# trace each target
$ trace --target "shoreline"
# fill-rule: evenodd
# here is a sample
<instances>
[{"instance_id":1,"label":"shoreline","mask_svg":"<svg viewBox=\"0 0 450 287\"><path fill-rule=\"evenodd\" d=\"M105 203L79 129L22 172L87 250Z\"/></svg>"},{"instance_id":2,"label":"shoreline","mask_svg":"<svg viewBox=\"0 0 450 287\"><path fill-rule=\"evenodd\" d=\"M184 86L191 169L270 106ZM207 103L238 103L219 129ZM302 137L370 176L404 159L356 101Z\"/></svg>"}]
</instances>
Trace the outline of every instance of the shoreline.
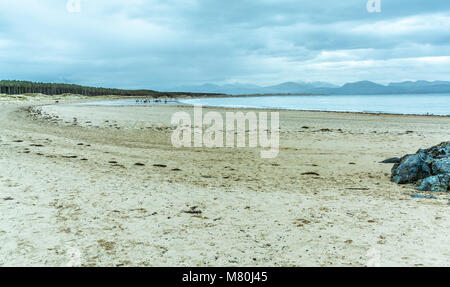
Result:
<instances>
[{"instance_id":1,"label":"shoreline","mask_svg":"<svg viewBox=\"0 0 450 287\"><path fill-rule=\"evenodd\" d=\"M410 116L417 117L415 116L431 117L446 118L450 118L450 115L423 114L404 114L398 113L378 112L366 112L344 111L316 110L309 110L305 109L301 110L297 109L269 108L247 107L234 107L218 106L209 105L201 107L205 108L211 108L233 110L255 110L277 112L285 111L298 112L314 112L325 113L348 114L375 115L383 115L400 116L404 117ZM121 105L105 105L97 104L88 106L107 107L148 107L154 105L159 105L181 107L194 107L194 104L189 104L183 103L175 99L174 101L166 103L158 103ZM126 98L121 98L118 100L123 100ZM83 101L79 103L84 103Z\"/></svg>"},{"instance_id":2,"label":"shoreline","mask_svg":"<svg viewBox=\"0 0 450 287\"><path fill-rule=\"evenodd\" d=\"M251 107L230 107L209 105L201 107L206 108L211 108L235 110L256 110L277 112L286 111L311 112L329 113L348 114L377 115L408 116L419 116L430 117L449 118L450 115L424 114L416 114L380 112L367 112L321 110L296 109L284 108L273 108ZM92 96L68 95L53 96L43 95L46 100L48 100L50 105L55 103L50 101L59 100L67 102L67 98L78 97L82 99L68 100L73 104L82 104L91 102L104 101L125 100L148 99L161 99L161 97L134 97L109 95L103 96ZM292 96L329 96L329 95L309 94L288 94L274 94L272 95L225 95L209 96L206 98L231 98L238 97L243 98L247 97ZM187 106L193 107L194 105L180 102L179 99L203 99L206 97L190 97L178 96L173 98L167 97L162 97L172 101L166 104L162 103L160 105L169 105L182 107ZM137 107L142 106L151 106L156 104L154 103L148 103L150 104L122 105L110 105L116 107L124 107L133 106ZM22 95L4 95L8 97L16 97ZM99 104L97 105L91 105L100 107L109 105L104 105ZM9 101L7 100L1 102L7 103ZM409 94L398 94L407 96ZM23 102L25 101L18 100L18 102ZM339 95L331 95L332 96L341 96ZM367 95L371 97L375 95Z\"/></svg>"}]
</instances>

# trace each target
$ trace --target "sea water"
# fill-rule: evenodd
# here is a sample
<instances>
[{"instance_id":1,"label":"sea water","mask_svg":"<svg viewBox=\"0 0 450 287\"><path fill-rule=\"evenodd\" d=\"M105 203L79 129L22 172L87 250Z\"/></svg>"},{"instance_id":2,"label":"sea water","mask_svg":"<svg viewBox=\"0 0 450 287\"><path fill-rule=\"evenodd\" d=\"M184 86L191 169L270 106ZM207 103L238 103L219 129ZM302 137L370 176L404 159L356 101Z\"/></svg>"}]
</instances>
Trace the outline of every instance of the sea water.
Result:
<instances>
[{"instance_id":1,"label":"sea water","mask_svg":"<svg viewBox=\"0 0 450 287\"><path fill-rule=\"evenodd\" d=\"M347 112L374 113L409 114L426 114L450 116L450 94L409 94L407 95L318 95L298 96L290 95L268 96L245 96L183 99L169 100L168 103L173 103L175 102L188 105L196 105L222 107L241 108L275 109L294 110L326 111ZM83 105L124 106L152 104L164 104L164 102L155 103L153 100L147 103L133 99L124 99L120 100L115 100L83 103Z\"/></svg>"}]
</instances>

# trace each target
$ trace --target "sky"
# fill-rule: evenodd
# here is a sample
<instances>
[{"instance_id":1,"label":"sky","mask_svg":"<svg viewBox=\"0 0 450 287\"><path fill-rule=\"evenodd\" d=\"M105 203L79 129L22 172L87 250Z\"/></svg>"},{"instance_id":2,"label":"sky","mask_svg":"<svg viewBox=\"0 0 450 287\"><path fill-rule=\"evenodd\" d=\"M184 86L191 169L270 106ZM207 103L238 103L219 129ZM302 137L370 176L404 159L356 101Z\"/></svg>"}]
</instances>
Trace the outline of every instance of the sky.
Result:
<instances>
[{"instance_id":1,"label":"sky","mask_svg":"<svg viewBox=\"0 0 450 287\"><path fill-rule=\"evenodd\" d=\"M137 89L142 88L163 90L185 85L244 83L266 86L289 81L322 81L338 84L363 80L370 80L381 84L409 80L450 80L450 0L380 0L382 11L371 13L367 10L367 0L252 0L80 0L79 7L76 0L0 0L0 79L75 83L85 85Z\"/></svg>"}]
</instances>

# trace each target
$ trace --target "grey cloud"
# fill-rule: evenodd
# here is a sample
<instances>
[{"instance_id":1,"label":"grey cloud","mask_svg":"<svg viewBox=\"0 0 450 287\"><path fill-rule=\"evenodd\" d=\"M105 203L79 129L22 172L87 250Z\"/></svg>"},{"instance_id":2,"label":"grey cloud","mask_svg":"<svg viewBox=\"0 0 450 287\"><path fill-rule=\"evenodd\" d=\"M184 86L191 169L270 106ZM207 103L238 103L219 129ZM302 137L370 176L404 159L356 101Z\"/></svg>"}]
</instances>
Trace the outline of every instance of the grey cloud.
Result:
<instances>
[{"instance_id":1,"label":"grey cloud","mask_svg":"<svg viewBox=\"0 0 450 287\"><path fill-rule=\"evenodd\" d=\"M427 79L431 76L438 80L449 80L447 62L432 61L434 70L430 73L426 58L446 59L450 54L450 1L382 0L382 12L370 14L366 10L366 0L337 1L333 0L314 1L276 0L239 0L220 1L204 0L136 1L112 0L82 1L82 13L73 14L66 12L64 1L13 0L0 2L0 78L48 81L65 81L98 86L163 89L181 85L200 84L205 82L224 83L238 81L267 85L293 80L342 82L366 79L384 82L408 79Z\"/></svg>"}]
</instances>

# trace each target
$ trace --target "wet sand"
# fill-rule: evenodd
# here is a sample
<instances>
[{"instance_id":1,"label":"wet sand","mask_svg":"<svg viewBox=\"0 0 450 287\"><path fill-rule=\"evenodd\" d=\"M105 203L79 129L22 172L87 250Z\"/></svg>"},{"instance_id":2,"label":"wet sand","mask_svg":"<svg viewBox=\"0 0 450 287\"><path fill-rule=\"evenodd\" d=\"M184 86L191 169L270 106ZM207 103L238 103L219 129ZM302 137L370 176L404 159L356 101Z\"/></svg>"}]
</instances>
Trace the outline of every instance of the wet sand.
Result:
<instances>
[{"instance_id":1,"label":"wet sand","mask_svg":"<svg viewBox=\"0 0 450 287\"><path fill-rule=\"evenodd\" d=\"M81 266L364 266L371 265L392 266L449 266L450 250L447 233L450 229L449 194L434 194L437 199L415 199L410 196L418 193L413 186L398 186L389 181L391 165L378 163L386 158L398 157L449 139L450 117L412 116L286 111L280 111L280 153L276 159L260 159L260 148L174 148L169 140L173 128L169 122L173 113L182 110L193 112L191 107L168 105L121 107L73 106L62 99L60 104L45 105L47 98L36 101L0 101L0 242L0 266L64 266L73 261L73 251L79 254ZM28 107L37 105L39 113L31 117ZM204 108L222 112L228 109Z\"/></svg>"}]
</instances>

